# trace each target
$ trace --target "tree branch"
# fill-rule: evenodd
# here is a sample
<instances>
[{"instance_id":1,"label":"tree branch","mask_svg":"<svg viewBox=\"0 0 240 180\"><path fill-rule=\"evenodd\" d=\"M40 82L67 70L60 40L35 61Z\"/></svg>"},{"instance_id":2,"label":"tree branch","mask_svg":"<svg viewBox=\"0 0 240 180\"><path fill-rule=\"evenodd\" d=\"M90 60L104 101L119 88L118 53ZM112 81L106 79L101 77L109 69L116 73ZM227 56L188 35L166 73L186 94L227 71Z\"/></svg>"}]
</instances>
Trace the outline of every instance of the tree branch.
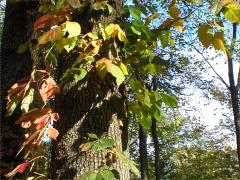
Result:
<instances>
[{"instance_id":1,"label":"tree branch","mask_svg":"<svg viewBox=\"0 0 240 180\"><path fill-rule=\"evenodd\" d=\"M202 56L204 61L208 64L213 71L219 78L225 86L229 89L229 85L225 82L227 81L223 81L225 80L218 74L214 68L209 62L205 56L193 45L193 48Z\"/></svg>"}]
</instances>

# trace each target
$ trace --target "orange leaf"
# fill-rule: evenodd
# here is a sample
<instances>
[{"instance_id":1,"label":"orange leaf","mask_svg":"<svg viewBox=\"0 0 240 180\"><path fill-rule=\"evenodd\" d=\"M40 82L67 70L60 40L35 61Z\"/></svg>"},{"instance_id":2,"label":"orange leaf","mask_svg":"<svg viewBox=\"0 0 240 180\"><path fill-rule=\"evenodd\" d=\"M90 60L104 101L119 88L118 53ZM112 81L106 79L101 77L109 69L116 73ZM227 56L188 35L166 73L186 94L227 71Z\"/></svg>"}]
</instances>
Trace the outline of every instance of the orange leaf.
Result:
<instances>
[{"instance_id":1,"label":"orange leaf","mask_svg":"<svg viewBox=\"0 0 240 180\"><path fill-rule=\"evenodd\" d=\"M59 93L60 91L60 90L56 83L52 78L47 78L49 79L44 80L39 90L39 92L41 96L43 101L46 102L47 102L48 99L56 93Z\"/></svg>"},{"instance_id":2,"label":"orange leaf","mask_svg":"<svg viewBox=\"0 0 240 180\"><path fill-rule=\"evenodd\" d=\"M54 121L56 121L60 118L59 117L58 113L53 113L52 112L51 117Z\"/></svg>"},{"instance_id":3,"label":"orange leaf","mask_svg":"<svg viewBox=\"0 0 240 180\"><path fill-rule=\"evenodd\" d=\"M59 19L64 15L67 14L69 14L71 10L69 8L65 8L65 9L59 11L53 14L47 14L40 17L35 21L34 26L34 31L36 31L40 29L44 28L50 25L54 20Z\"/></svg>"},{"instance_id":4,"label":"orange leaf","mask_svg":"<svg viewBox=\"0 0 240 180\"><path fill-rule=\"evenodd\" d=\"M49 128L47 132L48 135L52 138L56 140L56 139L59 134L58 130L57 130L54 128Z\"/></svg>"},{"instance_id":5,"label":"orange leaf","mask_svg":"<svg viewBox=\"0 0 240 180\"><path fill-rule=\"evenodd\" d=\"M51 112L51 109L49 108L46 108L42 109L35 109L21 116L15 123L18 124L22 122L30 121L34 121L35 119L39 118L44 115Z\"/></svg>"}]
</instances>

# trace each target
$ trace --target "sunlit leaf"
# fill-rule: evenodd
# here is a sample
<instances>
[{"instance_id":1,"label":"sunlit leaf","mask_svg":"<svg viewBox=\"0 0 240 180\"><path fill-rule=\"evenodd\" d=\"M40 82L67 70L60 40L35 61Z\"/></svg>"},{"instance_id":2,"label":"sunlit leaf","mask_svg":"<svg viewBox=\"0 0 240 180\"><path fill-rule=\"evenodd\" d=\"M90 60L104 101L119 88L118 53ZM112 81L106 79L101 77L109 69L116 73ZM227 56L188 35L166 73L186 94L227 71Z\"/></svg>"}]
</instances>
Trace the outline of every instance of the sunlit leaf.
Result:
<instances>
[{"instance_id":1,"label":"sunlit leaf","mask_svg":"<svg viewBox=\"0 0 240 180\"><path fill-rule=\"evenodd\" d=\"M75 22L67 21L65 23L61 24L62 31L66 33L67 32L68 32L68 36L66 37L70 38L74 37L79 36L81 32L81 28L79 24L80 23Z\"/></svg>"},{"instance_id":2,"label":"sunlit leaf","mask_svg":"<svg viewBox=\"0 0 240 180\"><path fill-rule=\"evenodd\" d=\"M211 45L213 39L212 30L210 25L200 25L198 29L198 36L200 41L206 49L207 48Z\"/></svg>"},{"instance_id":3,"label":"sunlit leaf","mask_svg":"<svg viewBox=\"0 0 240 180\"><path fill-rule=\"evenodd\" d=\"M131 26L131 28L132 32L138 35L141 35L141 31L137 30L134 26Z\"/></svg>"},{"instance_id":4,"label":"sunlit leaf","mask_svg":"<svg viewBox=\"0 0 240 180\"><path fill-rule=\"evenodd\" d=\"M213 38L213 43L212 41L213 46L216 50L220 50L224 52L226 55L226 48L224 44L224 39L223 32L216 32Z\"/></svg>"},{"instance_id":5,"label":"sunlit leaf","mask_svg":"<svg viewBox=\"0 0 240 180\"><path fill-rule=\"evenodd\" d=\"M182 32L184 27L183 28L184 20L182 19L178 20L173 23L173 25L179 32Z\"/></svg>"},{"instance_id":6,"label":"sunlit leaf","mask_svg":"<svg viewBox=\"0 0 240 180\"><path fill-rule=\"evenodd\" d=\"M169 7L169 13L172 18L177 19L179 16L181 12L180 9L179 10L176 6L173 6Z\"/></svg>"},{"instance_id":7,"label":"sunlit leaf","mask_svg":"<svg viewBox=\"0 0 240 180\"><path fill-rule=\"evenodd\" d=\"M120 67L124 75L128 75L128 70L126 66L124 65L126 64L120 63Z\"/></svg>"},{"instance_id":8,"label":"sunlit leaf","mask_svg":"<svg viewBox=\"0 0 240 180\"><path fill-rule=\"evenodd\" d=\"M119 66L112 60L104 58L103 58L98 61L97 60L96 66L97 70L101 73L102 71L106 71L110 73L110 74L116 78L116 82L118 87L125 79L125 77L123 73L123 72Z\"/></svg>"},{"instance_id":9,"label":"sunlit leaf","mask_svg":"<svg viewBox=\"0 0 240 180\"><path fill-rule=\"evenodd\" d=\"M51 138L56 140L56 138L57 138L59 134L58 130L57 130L54 128L48 128L47 133L50 138L51 136Z\"/></svg>"},{"instance_id":10,"label":"sunlit leaf","mask_svg":"<svg viewBox=\"0 0 240 180\"><path fill-rule=\"evenodd\" d=\"M226 19L233 23L239 22L240 20L240 5L236 3L237 4L233 3L231 3L227 5L224 10L223 13Z\"/></svg>"},{"instance_id":11,"label":"sunlit leaf","mask_svg":"<svg viewBox=\"0 0 240 180\"><path fill-rule=\"evenodd\" d=\"M60 39L63 35L63 34L62 30L60 26L59 26L55 27L55 28L48 31L41 35L38 39L38 44L46 44L46 43Z\"/></svg>"},{"instance_id":12,"label":"sunlit leaf","mask_svg":"<svg viewBox=\"0 0 240 180\"><path fill-rule=\"evenodd\" d=\"M99 139L97 135L95 134L88 133L89 138L95 139Z\"/></svg>"},{"instance_id":13,"label":"sunlit leaf","mask_svg":"<svg viewBox=\"0 0 240 180\"><path fill-rule=\"evenodd\" d=\"M32 88L30 89L29 89L22 101L21 104L21 110L25 113L29 111L30 104L33 102L34 93L34 89Z\"/></svg>"},{"instance_id":14,"label":"sunlit leaf","mask_svg":"<svg viewBox=\"0 0 240 180\"><path fill-rule=\"evenodd\" d=\"M60 92L60 90L58 86L54 80L50 77L48 78L42 82L41 86L39 90L39 92L42 98L43 102L47 102L47 100L55 94Z\"/></svg>"},{"instance_id":15,"label":"sunlit leaf","mask_svg":"<svg viewBox=\"0 0 240 180\"><path fill-rule=\"evenodd\" d=\"M40 29L45 28L50 25L53 21L65 15L70 13L71 10L69 8L65 8L55 13L51 14L47 14L40 17L35 21L34 26L34 31L36 31Z\"/></svg>"}]
</instances>

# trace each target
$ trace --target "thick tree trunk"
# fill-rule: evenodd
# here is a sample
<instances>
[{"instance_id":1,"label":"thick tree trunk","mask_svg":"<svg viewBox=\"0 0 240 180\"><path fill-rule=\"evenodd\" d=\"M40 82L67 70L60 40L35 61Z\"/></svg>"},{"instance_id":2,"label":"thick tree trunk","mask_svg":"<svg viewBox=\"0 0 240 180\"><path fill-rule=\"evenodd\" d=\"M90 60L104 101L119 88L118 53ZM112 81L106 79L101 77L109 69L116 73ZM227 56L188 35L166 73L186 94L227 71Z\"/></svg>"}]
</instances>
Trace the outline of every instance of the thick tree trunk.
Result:
<instances>
[{"instance_id":1,"label":"thick tree trunk","mask_svg":"<svg viewBox=\"0 0 240 180\"><path fill-rule=\"evenodd\" d=\"M31 13L37 11L37 3L33 1L7 1L5 12L4 26L3 30L1 46L1 88L1 119L0 123L1 127L0 142L0 148L1 153L0 157L1 167L1 174L8 172L22 161L21 155L16 158L14 158L21 144L24 139L24 135L22 129L13 122L20 116L20 111L14 112L12 116L6 118L6 100L7 90L16 82L20 80L26 76L30 74L32 66L31 56L29 50L21 55L17 53L19 45L26 42L31 35L32 25L32 19L35 16ZM1 178L5 178L2 175Z\"/></svg>"},{"instance_id":2,"label":"thick tree trunk","mask_svg":"<svg viewBox=\"0 0 240 180\"><path fill-rule=\"evenodd\" d=\"M79 148L81 144L85 143L87 141L88 137L87 133L93 133L100 136L106 131L108 137L113 139L117 142L117 146L125 151L127 146L126 126L122 127L119 123L120 119L125 125L126 121L126 99L124 93L124 87L123 85L119 88L115 85L114 78L108 75L102 80L100 78L94 67L90 67L91 69L86 78L78 83L70 82L61 87L61 93L57 98L56 110L60 113L60 119L57 123L56 127L59 131L60 134L56 142L53 142L51 165L51 179L77 179L84 173L90 170L96 170L102 165L106 164L115 169L119 172L120 179L125 180L129 179L129 175L128 168L117 158L113 157L109 157L109 151L106 150L98 154L90 150L86 152L81 152ZM111 3L114 8L114 12L109 16L106 12L105 16L98 14L90 14L89 10L77 16L78 17L84 33L98 29L98 24L100 21L103 26L110 22L116 21L117 16L122 5L120 1L114 2ZM66 62L75 57L67 57L67 55L60 60L58 69L61 76L68 66ZM107 54L109 49L103 49L100 55Z\"/></svg>"},{"instance_id":3,"label":"thick tree trunk","mask_svg":"<svg viewBox=\"0 0 240 180\"><path fill-rule=\"evenodd\" d=\"M232 107L233 111L235 128L236 134L237 152L239 167L240 170L240 99L239 88L235 85L233 69L233 62L232 57L228 57L228 69L230 88L231 99ZM236 42L237 32L237 23L233 24L233 38L232 38L234 43L232 44L234 47L235 40Z\"/></svg>"},{"instance_id":4,"label":"thick tree trunk","mask_svg":"<svg viewBox=\"0 0 240 180\"><path fill-rule=\"evenodd\" d=\"M147 137L145 129L139 124L139 146L140 162L141 174L141 178L144 180L148 180L149 178L148 164L147 147Z\"/></svg>"}]
</instances>

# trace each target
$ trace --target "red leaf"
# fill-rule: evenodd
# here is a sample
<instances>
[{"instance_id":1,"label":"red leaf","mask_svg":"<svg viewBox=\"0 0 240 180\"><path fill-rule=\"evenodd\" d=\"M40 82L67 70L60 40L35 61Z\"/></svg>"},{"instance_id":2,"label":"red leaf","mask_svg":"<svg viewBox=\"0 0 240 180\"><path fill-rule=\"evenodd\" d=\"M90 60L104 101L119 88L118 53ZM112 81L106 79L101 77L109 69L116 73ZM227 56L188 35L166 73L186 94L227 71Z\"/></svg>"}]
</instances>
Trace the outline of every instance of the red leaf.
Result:
<instances>
[{"instance_id":1,"label":"red leaf","mask_svg":"<svg viewBox=\"0 0 240 180\"><path fill-rule=\"evenodd\" d=\"M7 178L14 176L17 172L22 173L23 173L26 168L29 164L28 160L27 162L26 160L25 162L19 165L14 169L10 172L6 174L5 175L6 179Z\"/></svg>"},{"instance_id":2,"label":"red leaf","mask_svg":"<svg viewBox=\"0 0 240 180\"><path fill-rule=\"evenodd\" d=\"M42 116L35 120L34 123L36 125L36 129L38 130L44 127L50 120L51 119L49 114L46 114Z\"/></svg>"},{"instance_id":3,"label":"red leaf","mask_svg":"<svg viewBox=\"0 0 240 180\"><path fill-rule=\"evenodd\" d=\"M18 171L19 173L23 173L28 165L29 165L29 162L27 161L23 163L18 166Z\"/></svg>"},{"instance_id":4,"label":"red leaf","mask_svg":"<svg viewBox=\"0 0 240 180\"><path fill-rule=\"evenodd\" d=\"M57 130L54 128L49 128L47 132L48 135L52 138L56 140L56 139L59 134L58 130Z\"/></svg>"},{"instance_id":5,"label":"red leaf","mask_svg":"<svg viewBox=\"0 0 240 180\"><path fill-rule=\"evenodd\" d=\"M40 17L35 21L34 26L34 31L36 31L40 29L44 28L50 25L54 20L62 18L60 17L66 14L69 14L71 10L69 8L65 8L65 9L59 11L53 14L47 14Z\"/></svg>"},{"instance_id":6,"label":"red leaf","mask_svg":"<svg viewBox=\"0 0 240 180\"><path fill-rule=\"evenodd\" d=\"M49 79L44 80L42 84L40 90L39 88L39 92L44 102L45 102L52 96L56 93L59 93L60 91L60 90L56 83L52 78L47 78Z\"/></svg>"}]
</instances>

